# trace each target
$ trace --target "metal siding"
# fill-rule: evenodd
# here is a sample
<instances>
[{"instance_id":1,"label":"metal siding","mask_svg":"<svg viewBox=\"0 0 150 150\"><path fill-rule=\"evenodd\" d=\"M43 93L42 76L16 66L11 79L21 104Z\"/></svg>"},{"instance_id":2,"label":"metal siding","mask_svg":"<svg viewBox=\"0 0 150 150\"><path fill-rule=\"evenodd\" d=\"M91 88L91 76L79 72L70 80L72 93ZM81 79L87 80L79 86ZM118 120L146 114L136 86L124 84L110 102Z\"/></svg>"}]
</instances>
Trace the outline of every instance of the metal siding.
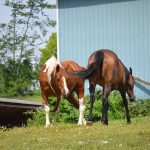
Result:
<instances>
[{"instance_id":1,"label":"metal siding","mask_svg":"<svg viewBox=\"0 0 150 150\"><path fill-rule=\"evenodd\" d=\"M150 81L149 69L150 47L150 0L91 0L58 0L59 6L59 34L58 32L59 40L59 54L60 60L70 59L74 60L82 66L86 66L89 56L93 51L104 48L111 49L116 52L127 68L132 67L134 75L142 78L146 80ZM135 88L136 96L141 98L150 97L150 87L141 85L140 88Z\"/></svg>"}]
</instances>

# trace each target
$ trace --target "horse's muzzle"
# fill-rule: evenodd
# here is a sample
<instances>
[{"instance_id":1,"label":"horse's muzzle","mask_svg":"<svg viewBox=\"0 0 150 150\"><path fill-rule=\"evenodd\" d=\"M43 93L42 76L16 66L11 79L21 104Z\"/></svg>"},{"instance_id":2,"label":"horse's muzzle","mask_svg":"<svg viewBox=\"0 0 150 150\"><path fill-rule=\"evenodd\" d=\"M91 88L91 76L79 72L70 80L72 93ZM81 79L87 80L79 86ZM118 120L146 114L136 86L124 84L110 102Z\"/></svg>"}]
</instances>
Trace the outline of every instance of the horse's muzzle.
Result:
<instances>
[{"instance_id":1,"label":"horse's muzzle","mask_svg":"<svg viewBox=\"0 0 150 150\"><path fill-rule=\"evenodd\" d=\"M66 97L69 95L69 92L63 91L62 94L65 98Z\"/></svg>"},{"instance_id":2,"label":"horse's muzzle","mask_svg":"<svg viewBox=\"0 0 150 150\"><path fill-rule=\"evenodd\" d=\"M136 97L134 95L130 97L130 101L133 102L135 101Z\"/></svg>"}]
</instances>

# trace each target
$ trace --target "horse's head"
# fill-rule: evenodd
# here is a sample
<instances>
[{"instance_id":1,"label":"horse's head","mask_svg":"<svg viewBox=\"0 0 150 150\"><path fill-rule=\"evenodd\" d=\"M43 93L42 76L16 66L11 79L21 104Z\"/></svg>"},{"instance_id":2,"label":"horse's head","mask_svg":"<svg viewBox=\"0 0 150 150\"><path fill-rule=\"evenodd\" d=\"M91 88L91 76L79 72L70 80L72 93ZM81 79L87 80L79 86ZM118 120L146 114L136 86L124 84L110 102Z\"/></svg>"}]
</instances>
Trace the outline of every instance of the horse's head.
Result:
<instances>
[{"instance_id":1,"label":"horse's head","mask_svg":"<svg viewBox=\"0 0 150 150\"><path fill-rule=\"evenodd\" d=\"M132 75L132 70L133 69L129 68L129 74L127 78L127 93L131 102L135 101L134 88L134 83L135 83L134 79Z\"/></svg>"},{"instance_id":2,"label":"horse's head","mask_svg":"<svg viewBox=\"0 0 150 150\"><path fill-rule=\"evenodd\" d=\"M67 86L66 77L67 79L66 69L59 63L58 63L55 69L57 69L55 71L55 75L57 83L61 91L61 93L63 96L67 96L69 94L69 90Z\"/></svg>"}]
</instances>

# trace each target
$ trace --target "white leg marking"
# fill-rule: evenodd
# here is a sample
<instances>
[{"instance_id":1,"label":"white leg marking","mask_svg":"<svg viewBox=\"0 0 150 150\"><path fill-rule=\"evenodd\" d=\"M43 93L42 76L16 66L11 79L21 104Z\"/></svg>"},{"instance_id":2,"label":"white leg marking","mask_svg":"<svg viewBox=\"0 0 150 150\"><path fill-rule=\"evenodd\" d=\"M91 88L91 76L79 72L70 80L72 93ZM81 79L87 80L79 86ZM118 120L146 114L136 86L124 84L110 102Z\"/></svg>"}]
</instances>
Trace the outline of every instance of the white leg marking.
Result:
<instances>
[{"instance_id":1,"label":"white leg marking","mask_svg":"<svg viewBox=\"0 0 150 150\"><path fill-rule=\"evenodd\" d=\"M78 125L84 125L82 124L86 125L86 120L84 118L84 113L85 109L84 100L82 97L80 100L79 98L79 109L80 115L79 116Z\"/></svg>"},{"instance_id":2,"label":"white leg marking","mask_svg":"<svg viewBox=\"0 0 150 150\"><path fill-rule=\"evenodd\" d=\"M66 94L69 94L69 92L66 81L65 77L61 77L63 78L64 87Z\"/></svg>"},{"instance_id":3,"label":"white leg marking","mask_svg":"<svg viewBox=\"0 0 150 150\"><path fill-rule=\"evenodd\" d=\"M49 115L50 107L47 105L45 105L45 109L46 119L46 126L47 128L50 124Z\"/></svg>"}]
</instances>

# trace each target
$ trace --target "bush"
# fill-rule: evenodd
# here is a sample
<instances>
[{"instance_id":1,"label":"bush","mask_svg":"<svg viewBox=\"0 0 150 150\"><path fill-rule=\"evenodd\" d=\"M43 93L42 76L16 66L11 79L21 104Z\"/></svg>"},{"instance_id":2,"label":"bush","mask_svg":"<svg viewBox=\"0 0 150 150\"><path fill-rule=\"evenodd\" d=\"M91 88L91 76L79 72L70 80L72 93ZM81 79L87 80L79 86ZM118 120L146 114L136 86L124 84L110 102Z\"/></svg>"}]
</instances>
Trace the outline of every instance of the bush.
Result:
<instances>
[{"instance_id":1,"label":"bush","mask_svg":"<svg viewBox=\"0 0 150 150\"><path fill-rule=\"evenodd\" d=\"M117 119L123 119L127 116L124 115L126 114L125 109L123 104L122 99L119 93L120 92L114 91L113 93L112 91L109 97L109 103L110 105L108 114L108 118L112 120ZM61 104L60 102L59 110L56 117L56 121L58 122L62 122L69 123L67 122L73 123L77 123L79 115L79 111L69 103L66 99L62 99ZM148 100L138 100L135 105L132 105L132 103L129 103L129 109L132 119L133 117L142 116L146 116L150 115L150 99L146 99ZM100 121L102 114L102 92L100 91L96 91L95 96L95 102L93 108L93 121ZM32 117L28 120L28 125L35 125L37 126L45 124L45 114L44 109L42 109L37 113L30 111L26 113ZM53 114L53 112L54 106L56 102L56 98L51 98L49 99L50 107L50 120L52 120L54 112ZM86 120L88 117L89 109L90 105L89 100L89 96L88 96L86 97L85 98L85 106L86 104L85 116Z\"/></svg>"},{"instance_id":2,"label":"bush","mask_svg":"<svg viewBox=\"0 0 150 150\"><path fill-rule=\"evenodd\" d=\"M117 119L121 119L125 117L125 110L122 99L119 93L120 92L115 91L114 93L113 91L109 97L109 103L110 105L108 115L109 119L114 119L112 120Z\"/></svg>"},{"instance_id":3,"label":"bush","mask_svg":"<svg viewBox=\"0 0 150 150\"><path fill-rule=\"evenodd\" d=\"M62 99L60 104L59 109L56 116L56 121L59 122L67 122L65 123L72 122L76 122L78 121L79 111L69 103L66 99ZM30 116L30 117L27 122L28 125L34 125L38 126L46 124L45 123L45 112L43 107L42 109L41 109L37 112L31 111L27 111L25 114L29 116ZM49 116L51 121L52 121L54 114L54 112L53 112L56 101L56 98L49 98L50 112Z\"/></svg>"},{"instance_id":4,"label":"bush","mask_svg":"<svg viewBox=\"0 0 150 150\"><path fill-rule=\"evenodd\" d=\"M150 115L150 99L145 99L147 100L138 100L135 105L130 104L129 106L130 112L132 117L137 117L137 116L141 117L142 115L142 117Z\"/></svg>"},{"instance_id":5,"label":"bush","mask_svg":"<svg viewBox=\"0 0 150 150\"><path fill-rule=\"evenodd\" d=\"M44 109L39 110L38 112L36 112L32 110L30 110L25 113L29 118L27 121L27 125L32 125L39 126L44 125L45 121L45 114Z\"/></svg>"},{"instance_id":6,"label":"bush","mask_svg":"<svg viewBox=\"0 0 150 150\"><path fill-rule=\"evenodd\" d=\"M15 59L17 60L12 59L8 59L4 66L4 64L0 64L0 97L14 97L19 96L32 95L32 88L34 88L35 82L35 73L33 69L33 67L31 63L31 60L26 58L20 62L20 59Z\"/></svg>"}]
</instances>

